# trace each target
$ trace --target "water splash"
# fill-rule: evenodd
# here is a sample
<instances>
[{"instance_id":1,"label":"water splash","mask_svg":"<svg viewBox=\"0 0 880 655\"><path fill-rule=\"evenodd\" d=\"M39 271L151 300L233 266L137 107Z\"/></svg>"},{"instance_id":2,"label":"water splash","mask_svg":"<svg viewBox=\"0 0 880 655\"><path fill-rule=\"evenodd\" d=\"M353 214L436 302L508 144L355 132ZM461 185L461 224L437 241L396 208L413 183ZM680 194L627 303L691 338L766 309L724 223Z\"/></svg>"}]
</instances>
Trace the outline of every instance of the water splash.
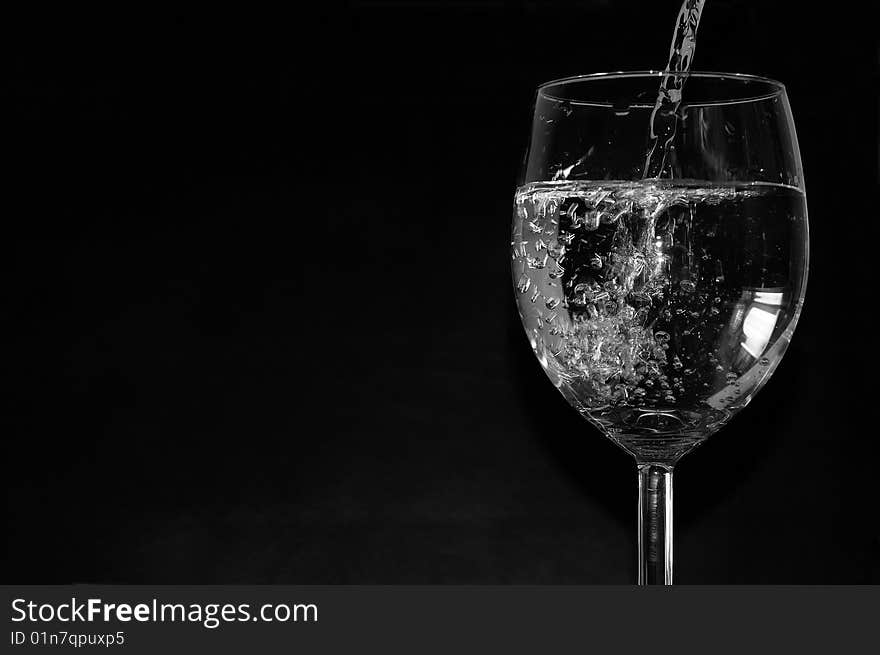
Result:
<instances>
[{"instance_id":1,"label":"water splash","mask_svg":"<svg viewBox=\"0 0 880 655\"><path fill-rule=\"evenodd\" d=\"M712 412L720 408L739 410L760 384L758 377L744 378L751 365L766 372L771 362L763 352L742 356L745 322L748 306L741 304L745 289L764 285L763 276L748 283L749 270L737 276L722 274L728 252L741 252L760 259L780 284L786 284L790 270L764 248L749 251L747 242L732 246L726 225L744 223L735 236L758 231L782 248L800 224L787 219L791 214L802 215L802 196L796 190L770 185L721 186L693 181L646 180L589 182L534 182L517 190L517 206L525 207L525 217L516 216L513 235L529 234L528 222L537 221L544 229L529 241L530 248L514 262L514 279L521 275L519 308L539 360L565 398L608 434L665 434L662 422L673 416L678 422L676 432L705 436L721 424ZM598 212L619 217L594 229L586 217ZM539 239L546 243L537 262L532 254Z\"/></svg>"}]
</instances>

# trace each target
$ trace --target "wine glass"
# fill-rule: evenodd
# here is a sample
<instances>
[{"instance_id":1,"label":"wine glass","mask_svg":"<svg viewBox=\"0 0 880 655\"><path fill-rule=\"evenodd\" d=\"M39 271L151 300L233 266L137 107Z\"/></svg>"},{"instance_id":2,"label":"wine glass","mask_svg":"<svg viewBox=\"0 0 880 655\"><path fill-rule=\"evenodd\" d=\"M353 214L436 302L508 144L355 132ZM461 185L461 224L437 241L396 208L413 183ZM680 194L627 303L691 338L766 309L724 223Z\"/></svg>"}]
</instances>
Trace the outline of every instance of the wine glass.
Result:
<instances>
[{"instance_id":1,"label":"wine glass","mask_svg":"<svg viewBox=\"0 0 880 655\"><path fill-rule=\"evenodd\" d=\"M518 308L530 345L551 382L583 417L636 459L639 486L638 529L639 584L672 584L672 472L677 461L742 410L773 373L786 350L801 312L808 270L808 226L802 167L791 111L783 84L747 74L647 72L600 73L544 83L537 91L530 142L515 197L512 236L512 271ZM681 74L682 102L675 107L661 106L662 117L653 115L662 78ZM646 159L662 155L657 174L646 178ZM657 121L662 123L662 140L658 142Z\"/></svg>"}]
</instances>

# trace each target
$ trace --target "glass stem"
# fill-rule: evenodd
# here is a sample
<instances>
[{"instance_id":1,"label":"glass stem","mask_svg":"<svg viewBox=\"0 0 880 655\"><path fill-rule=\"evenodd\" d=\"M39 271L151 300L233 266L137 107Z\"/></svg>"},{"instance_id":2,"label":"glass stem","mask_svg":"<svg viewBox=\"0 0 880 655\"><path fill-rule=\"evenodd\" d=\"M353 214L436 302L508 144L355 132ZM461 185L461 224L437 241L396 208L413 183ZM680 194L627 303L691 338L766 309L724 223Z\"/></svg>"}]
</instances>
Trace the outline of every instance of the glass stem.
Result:
<instances>
[{"instance_id":1,"label":"glass stem","mask_svg":"<svg viewBox=\"0 0 880 655\"><path fill-rule=\"evenodd\" d=\"M639 489L638 510L638 585L672 585L673 541L672 466L660 464L638 464L638 485Z\"/></svg>"}]
</instances>

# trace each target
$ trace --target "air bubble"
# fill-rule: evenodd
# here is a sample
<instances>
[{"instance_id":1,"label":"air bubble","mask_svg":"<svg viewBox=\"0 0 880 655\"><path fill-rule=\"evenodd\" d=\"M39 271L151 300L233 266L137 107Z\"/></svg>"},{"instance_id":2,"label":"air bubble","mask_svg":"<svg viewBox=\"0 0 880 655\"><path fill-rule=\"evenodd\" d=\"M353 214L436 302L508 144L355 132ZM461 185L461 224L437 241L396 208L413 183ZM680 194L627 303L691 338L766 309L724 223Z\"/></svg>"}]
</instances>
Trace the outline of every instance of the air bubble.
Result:
<instances>
[{"instance_id":1,"label":"air bubble","mask_svg":"<svg viewBox=\"0 0 880 655\"><path fill-rule=\"evenodd\" d=\"M569 217L574 227L580 224L580 210L582 209L582 205L581 201L574 199L567 204L561 213Z\"/></svg>"},{"instance_id":2,"label":"air bubble","mask_svg":"<svg viewBox=\"0 0 880 655\"><path fill-rule=\"evenodd\" d=\"M682 280L680 284L680 290L685 293L692 293L696 290L696 285L693 281L688 279L689 280Z\"/></svg>"},{"instance_id":3,"label":"air bubble","mask_svg":"<svg viewBox=\"0 0 880 655\"><path fill-rule=\"evenodd\" d=\"M581 283L574 287L574 295L572 299L573 304L585 305L589 303L593 300L593 293L588 283Z\"/></svg>"},{"instance_id":4,"label":"air bubble","mask_svg":"<svg viewBox=\"0 0 880 655\"><path fill-rule=\"evenodd\" d=\"M612 206L611 210L603 212L600 217L601 224L606 225L612 224L618 221L620 217L626 214L626 211L617 213L617 214L612 213L613 208Z\"/></svg>"},{"instance_id":5,"label":"air bubble","mask_svg":"<svg viewBox=\"0 0 880 655\"><path fill-rule=\"evenodd\" d=\"M527 261L528 267L534 269L541 269L545 268L547 261L548 257L545 253L545 256L541 259L534 257L528 257Z\"/></svg>"},{"instance_id":6,"label":"air bubble","mask_svg":"<svg viewBox=\"0 0 880 655\"><path fill-rule=\"evenodd\" d=\"M549 256L558 261L564 256L565 252L565 245L557 241L553 241L547 248Z\"/></svg>"},{"instance_id":7,"label":"air bubble","mask_svg":"<svg viewBox=\"0 0 880 655\"><path fill-rule=\"evenodd\" d=\"M592 211L585 214L583 219L584 223L584 228L588 231L594 231L599 228L600 222L600 211Z\"/></svg>"},{"instance_id":8,"label":"air bubble","mask_svg":"<svg viewBox=\"0 0 880 655\"><path fill-rule=\"evenodd\" d=\"M536 285L530 299L532 303L535 303L540 295L540 292L538 287Z\"/></svg>"},{"instance_id":9,"label":"air bubble","mask_svg":"<svg viewBox=\"0 0 880 655\"><path fill-rule=\"evenodd\" d=\"M545 304L547 308L552 310L556 308L560 303L560 300L557 298L548 298Z\"/></svg>"},{"instance_id":10,"label":"air bubble","mask_svg":"<svg viewBox=\"0 0 880 655\"><path fill-rule=\"evenodd\" d=\"M767 358L765 357L760 359L759 364L762 366L767 366L770 364L770 360Z\"/></svg>"},{"instance_id":11,"label":"air bubble","mask_svg":"<svg viewBox=\"0 0 880 655\"><path fill-rule=\"evenodd\" d=\"M531 280L529 276L524 273L519 279L517 283L517 288L520 293L526 293L529 289L531 285Z\"/></svg>"},{"instance_id":12,"label":"air bubble","mask_svg":"<svg viewBox=\"0 0 880 655\"><path fill-rule=\"evenodd\" d=\"M668 342L670 340L670 336L667 332L663 331L658 331L653 335L656 341L661 344Z\"/></svg>"}]
</instances>

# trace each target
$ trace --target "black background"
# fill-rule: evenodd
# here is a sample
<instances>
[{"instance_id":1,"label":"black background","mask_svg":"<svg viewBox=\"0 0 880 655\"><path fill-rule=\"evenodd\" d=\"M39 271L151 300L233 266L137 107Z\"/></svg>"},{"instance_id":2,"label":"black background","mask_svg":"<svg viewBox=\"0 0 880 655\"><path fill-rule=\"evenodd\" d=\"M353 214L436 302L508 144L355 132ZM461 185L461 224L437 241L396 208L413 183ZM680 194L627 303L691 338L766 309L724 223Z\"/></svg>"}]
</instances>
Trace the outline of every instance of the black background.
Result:
<instances>
[{"instance_id":1,"label":"black background","mask_svg":"<svg viewBox=\"0 0 880 655\"><path fill-rule=\"evenodd\" d=\"M4 224L12 270L6 277L9 381L4 476L7 482L7 557L2 580L9 583L628 583L635 578L635 475L632 461L570 410L535 363L515 312L508 267L510 206L528 131L533 88L547 79L588 72L663 67L678 2L353 3L286 15L49 12L5 19L3 96ZM878 120L878 42L876 24L864 10L813 3L708 0L694 68L764 74L786 82L800 138L811 214L811 271L805 310L787 357L764 391L721 433L683 460L676 472L676 581L682 583L880 583L876 435L869 426L877 400L875 331Z\"/></svg>"}]
</instances>

